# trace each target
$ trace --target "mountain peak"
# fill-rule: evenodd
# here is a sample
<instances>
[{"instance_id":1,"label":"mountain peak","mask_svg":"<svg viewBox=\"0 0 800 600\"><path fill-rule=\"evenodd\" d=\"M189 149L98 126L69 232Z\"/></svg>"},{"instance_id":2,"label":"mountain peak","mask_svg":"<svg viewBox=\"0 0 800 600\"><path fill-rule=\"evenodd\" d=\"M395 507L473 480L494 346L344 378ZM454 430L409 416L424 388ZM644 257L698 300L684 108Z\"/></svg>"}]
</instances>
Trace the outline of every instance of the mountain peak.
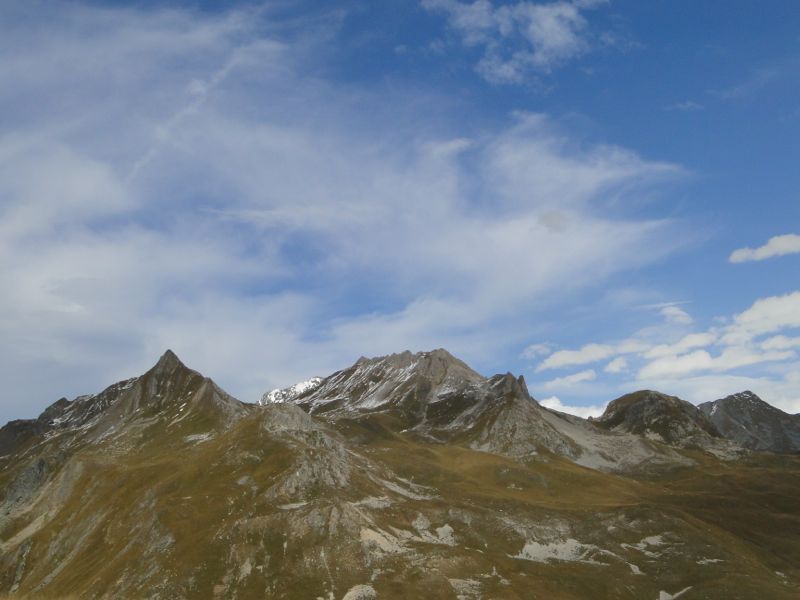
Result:
<instances>
[{"instance_id":1,"label":"mountain peak","mask_svg":"<svg viewBox=\"0 0 800 600\"><path fill-rule=\"evenodd\" d=\"M332 411L350 415L392 408L408 426L424 418L428 405L472 386L482 385L488 380L446 350L440 348L434 350L414 353L408 351L370 358L361 358L351 366L335 373L319 382L304 393L294 396L294 400L312 412L326 412L329 416Z\"/></svg>"},{"instance_id":2,"label":"mountain peak","mask_svg":"<svg viewBox=\"0 0 800 600\"><path fill-rule=\"evenodd\" d=\"M771 405L749 390L745 390L718 400L701 404L697 407L703 411L725 437L747 448L780 452L800 452L800 419Z\"/></svg>"},{"instance_id":3,"label":"mountain peak","mask_svg":"<svg viewBox=\"0 0 800 600\"><path fill-rule=\"evenodd\" d=\"M746 401L753 402L762 403L764 402L758 395L753 392L749 390L744 390L744 391L732 394L720 400L721 401L729 402L734 401Z\"/></svg>"},{"instance_id":4,"label":"mountain peak","mask_svg":"<svg viewBox=\"0 0 800 600\"><path fill-rule=\"evenodd\" d=\"M151 370L153 372L171 372L180 368L187 368L186 366L171 349L167 349L159 359Z\"/></svg>"},{"instance_id":5,"label":"mountain peak","mask_svg":"<svg viewBox=\"0 0 800 600\"><path fill-rule=\"evenodd\" d=\"M709 438L721 437L715 426L703 412L687 401L652 390L642 390L622 396L610 402L602 416L596 422L607 428L658 438L668 443L677 443L694 442Z\"/></svg>"},{"instance_id":6,"label":"mountain peak","mask_svg":"<svg viewBox=\"0 0 800 600\"><path fill-rule=\"evenodd\" d=\"M471 380L483 378L463 361L453 355L445 349L438 348L433 350L413 353L409 350L399 353L366 360L367 362L380 363L390 368L401 369L412 368L416 371L420 371L435 376L443 376L447 374L454 373Z\"/></svg>"},{"instance_id":7,"label":"mountain peak","mask_svg":"<svg viewBox=\"0 0 800 600\"><path fill-rule=\"evenodd\" d=\"M437 348L432 350L413 352L409 350L405 350L401 352L371 357L360 357L355 364L368 363L386 362L394 364L400 364L404 363L408 364L423 361L439 361L444 363L465 365L465 363L443 348Z\"/></svg>"}]
</instances>

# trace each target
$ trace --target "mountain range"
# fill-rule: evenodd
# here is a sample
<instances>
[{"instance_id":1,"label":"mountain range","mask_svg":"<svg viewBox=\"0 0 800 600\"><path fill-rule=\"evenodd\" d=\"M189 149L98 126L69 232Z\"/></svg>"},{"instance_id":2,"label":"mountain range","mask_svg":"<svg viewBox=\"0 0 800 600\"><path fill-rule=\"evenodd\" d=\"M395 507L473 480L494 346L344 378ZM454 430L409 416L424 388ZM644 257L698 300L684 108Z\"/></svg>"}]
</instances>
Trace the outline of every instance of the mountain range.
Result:
<instances>
[{"instance_id":1,"label":"mountain range","mask_svg":"<svg viewBox=\"0 0 800 600\"><path fill-rule=\"evenodd\" d=\"M545 408L532 397L523 378L507 373L486 378L445 350L360 359L347 369L266 394L258 405L240 402L167 351L146 374L114 384L97 394L56 401L36 419L10 422L0 430L0 592L23 598L205 599L304 598L328 600L411 599L548 599L799 598L800 589L800 416L784 413L748 391L697 406L675 397L644 389L611 401L602 417L586 420Z\"/></svg>"}]
</instances>

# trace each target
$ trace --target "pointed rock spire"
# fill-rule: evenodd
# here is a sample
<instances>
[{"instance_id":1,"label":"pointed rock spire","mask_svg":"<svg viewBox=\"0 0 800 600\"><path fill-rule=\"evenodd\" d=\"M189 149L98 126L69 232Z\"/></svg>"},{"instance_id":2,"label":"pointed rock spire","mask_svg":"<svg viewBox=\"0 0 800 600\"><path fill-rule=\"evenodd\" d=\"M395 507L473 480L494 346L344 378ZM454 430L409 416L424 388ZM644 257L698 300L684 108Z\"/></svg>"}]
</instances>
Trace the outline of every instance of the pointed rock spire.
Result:
<instances>
[{"instance_id":1,"label":"pointed rock spire","mask_svg":"<svg viewBox=\"0 0 800 600\"><path fill-rule=\"evenodd\" d=\"M186 370L186 366L171 349L167 349L150 371L154 373L169 373L181 368Z\"/></svg>"}]
</instances>

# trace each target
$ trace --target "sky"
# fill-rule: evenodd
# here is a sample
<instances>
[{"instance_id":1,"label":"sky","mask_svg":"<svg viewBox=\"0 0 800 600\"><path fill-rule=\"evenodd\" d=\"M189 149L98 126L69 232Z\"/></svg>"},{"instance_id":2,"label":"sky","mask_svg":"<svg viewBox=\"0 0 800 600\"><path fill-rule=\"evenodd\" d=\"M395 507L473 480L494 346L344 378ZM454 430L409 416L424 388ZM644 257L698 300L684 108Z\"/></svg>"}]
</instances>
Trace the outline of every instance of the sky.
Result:
<instances>
[{"instance_id":1,"label":"sky","mask_svg":"<svg viewBox=\"0 0 800 600\"><path fill-rule=\"evenodd\" d=\"M634 389L655 389L698 403L748 389L787 412L800 413L800 7L795 1L583 0L529 1L437 0L222 2L4 0L0 2L0 303L0 421L33 417L59 397L74 398L143 372L168 348L241 400L254 402L266 391L346 367L360 357L444 347L485 375L508 371L523 375L533 396L546 405L584 416L599 414L607 402Z\"/></svg>"}]
</instances>

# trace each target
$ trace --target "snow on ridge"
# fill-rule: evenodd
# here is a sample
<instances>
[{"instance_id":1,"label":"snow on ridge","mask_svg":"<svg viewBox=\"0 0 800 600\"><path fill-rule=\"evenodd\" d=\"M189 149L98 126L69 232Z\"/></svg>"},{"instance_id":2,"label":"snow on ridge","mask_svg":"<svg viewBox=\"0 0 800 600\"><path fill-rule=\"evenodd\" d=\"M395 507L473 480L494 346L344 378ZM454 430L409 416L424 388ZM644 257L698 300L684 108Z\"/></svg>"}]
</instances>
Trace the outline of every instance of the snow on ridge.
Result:
<instances>
[{"instance_id":1,"label":"snow on ridge","mask_svg":"<svg viewBox=\"0 0 800 600\"><path fill-rule=\"evenodd\" d=\"M287 388L277 388L264 394L259 402L262 405L277 403L282 403L291 401L300 395L306 392L318 388L322 382L322 377L312 377L311 379L297 383Z\"/></svg>"}]
</instances>

